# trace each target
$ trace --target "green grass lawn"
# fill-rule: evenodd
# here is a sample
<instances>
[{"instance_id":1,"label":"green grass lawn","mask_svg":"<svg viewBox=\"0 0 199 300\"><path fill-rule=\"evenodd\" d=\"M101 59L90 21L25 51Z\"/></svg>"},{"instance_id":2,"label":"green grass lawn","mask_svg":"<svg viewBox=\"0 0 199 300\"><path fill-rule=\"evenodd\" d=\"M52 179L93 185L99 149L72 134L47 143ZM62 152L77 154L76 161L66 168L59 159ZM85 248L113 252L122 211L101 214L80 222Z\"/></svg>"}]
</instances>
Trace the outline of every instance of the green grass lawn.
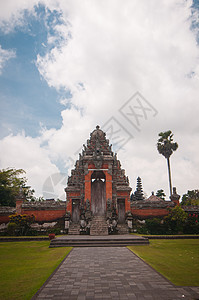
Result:
<instances>
[{"instance_id":1,"label":"green grass lawn","mask_svg":"<svg viewBox=\"0 0 199 300\"><path fill-rule=\"evenodd\" d=\"M160 237L176 237L187 236L191 236L196 237L194 236L199 236L199 234L180 234L182 235L176 234L177 235L173 234L163 234L165 235L161 234L163 235L157 234L143 234L133 233L129 233L132 235L141 236L145 236L149 237L153 236L157 237L155 236Z\"/></svg>"},{"instance_id":2,"label":"green grass lawn","mask_svg":"<svg viewBox=\"0 0 199 300\"><path fill-rule=\"evenodd\" d=\"M29 299L33 296L46 280L69 252L73 248L69 247L65 248L64 247L58 248L48 248L50 241L29 241L27 242L4 242L0 243L0 278L1 276L0 285L0 299L3 300L12 299L16 300Z\"/></svg>"},{"instance_id":3,"label":"green grass lawn","mask_svg":"<svg viewBox=\"0 0 199 300\"><path fill-rule=\"evenodd\" d=\"M129 246L128 248L149 264L155 269L167 278L176 285L183 286L199 286L199 239L184 239L182 240L150 240L150 244L146 246Z\"/></svg>"}]
</instances>

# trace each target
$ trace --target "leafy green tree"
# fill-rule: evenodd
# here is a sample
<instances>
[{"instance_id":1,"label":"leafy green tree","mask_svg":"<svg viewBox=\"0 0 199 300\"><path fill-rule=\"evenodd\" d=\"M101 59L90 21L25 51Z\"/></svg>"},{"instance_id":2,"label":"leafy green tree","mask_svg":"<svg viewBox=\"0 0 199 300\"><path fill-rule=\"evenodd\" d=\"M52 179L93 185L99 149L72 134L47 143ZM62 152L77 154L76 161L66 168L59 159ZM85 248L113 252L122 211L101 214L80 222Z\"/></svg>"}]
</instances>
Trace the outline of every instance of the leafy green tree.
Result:
<instances>
[{"instance_id":1,"label":"leafy green tree","mask_svg":"<svg viewBox=\"0 0 199 300\"><path fill-rule=\"evenodd\" d=\"M181 203L182 206L191 206L191 205L195 206L199 206L199 190L195 189L197 190L192 190L190 191L189 189L187 193L183 195Z\"/></svg>"},{"instance_id":2,"label":"leafy green tree","mask_svg":"<svg viewBox=\"0 0 199 300\"><path fill-rule=\"evenodd\" d=\"M21 187L27 199L31 199L31 197L33 197L34 190L33 190L28 186L27 188L26 184L27 180L26 177L22 177L25 172L23 169L19 169L9 168L8 169L4 169L0 170L0 205L3 206L10 206L15 207L16 201L16 196L19 194Z\"/></svg>"},{"instance_id":3,"label":"leafy green tree","mask_svg":"<svg viewBox=\"0 0 199 300\"><path fill-rule=\"evenodd\" d=\"M170 212L168 216L164 217L164 224L166 228L168 233L174 234L183 233L183 228L188 216L188 214L179 206L175 206L174 208L170 210Z\"/></svg>"},{"instance_id":4,"label":"leafy green tree","mask_svg":"<svg viewBox=\"0 0 199 300\"><path fill-rule=\"evenodd\" d=\"M161 190L157 190L156 195L158 197L163 200L165 200L166 195L165 194L163 189L159 189Z\"/></svg>"},{"instance_id":5,"label":"leafy green tree","mask_svg":"<svg viewBox=\"0 0 199 300\"><path fill-rule=\"evenodd\" d=\"M159 153L163 155L167 160L168 169L169 181L170 193L170 197L172 194L172 189L171 174L170 161L170 157L174 151L176 151L178 147L178 144L175 142L173 142L173 135L171 131L170 130L168 131L159 133L159 137L157 145L157 149Z\"/></svg>"}]
</instances>

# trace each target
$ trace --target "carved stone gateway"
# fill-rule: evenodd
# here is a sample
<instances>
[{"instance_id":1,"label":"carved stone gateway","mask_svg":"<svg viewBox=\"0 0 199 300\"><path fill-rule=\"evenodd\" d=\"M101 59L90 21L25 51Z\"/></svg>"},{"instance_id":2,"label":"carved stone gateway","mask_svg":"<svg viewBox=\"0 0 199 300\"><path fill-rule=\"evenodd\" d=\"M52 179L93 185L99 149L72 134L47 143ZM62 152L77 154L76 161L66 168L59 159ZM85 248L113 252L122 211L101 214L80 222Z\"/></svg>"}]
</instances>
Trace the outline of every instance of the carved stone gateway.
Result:
<instances>
[{"instance_id":1,"label":"carved stone gateway","mask_svg":"<svg viewBox=\"0 0 199 300\"><path fill-rule=\"evenodd\" d=\"M86 222L79 222L81 224L87 224L80 228L80 231L84 231L88 233L90 228L97 217L104 217L107 221L107 232L111 232L112 228L116 228L115 224L118 220L118 208L119 210L119 219L120 223L125 223L125 213L131 210L130 205L130 195L131 189L129 185L128 177L125 176L125 171L121 167L120 162L112 151L109 142L106 138L106 134L101 130L99 126L96 126L96 129L90 134L90 138L79 156L79 160L76 160L75 169L71 171L71 175L68 179L68 183L66 189L65 189L67 197L67 211L72 217L70 222L78 222L80 219Z\"/></svg>"}]
</instances>

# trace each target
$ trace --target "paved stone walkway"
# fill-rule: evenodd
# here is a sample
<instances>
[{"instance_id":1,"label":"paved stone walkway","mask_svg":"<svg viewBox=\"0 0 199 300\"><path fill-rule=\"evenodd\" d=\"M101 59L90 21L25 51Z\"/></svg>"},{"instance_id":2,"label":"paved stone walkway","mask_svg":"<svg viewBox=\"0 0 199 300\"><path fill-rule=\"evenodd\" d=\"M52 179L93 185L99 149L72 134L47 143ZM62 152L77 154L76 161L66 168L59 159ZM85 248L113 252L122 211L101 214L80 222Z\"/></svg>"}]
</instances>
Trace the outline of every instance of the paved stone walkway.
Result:
<instances>
[{"instance_id":1,"label":"paved stone walkway","mask_svg":"<svg viewBox=\"0 0 199 300\"><path fill-rule=\"evenodd\" d=\"M162 276L155 271L125 247L85 247L81 248L74 248L58 269L46 283L38 293L32 299L55 299L59 300L66 299L74 300L112 299L126 299L135 300L148 299L166 300L187 299L199 299L199 287L177 287L173 285Z\"/></svg>"}]
</instances>

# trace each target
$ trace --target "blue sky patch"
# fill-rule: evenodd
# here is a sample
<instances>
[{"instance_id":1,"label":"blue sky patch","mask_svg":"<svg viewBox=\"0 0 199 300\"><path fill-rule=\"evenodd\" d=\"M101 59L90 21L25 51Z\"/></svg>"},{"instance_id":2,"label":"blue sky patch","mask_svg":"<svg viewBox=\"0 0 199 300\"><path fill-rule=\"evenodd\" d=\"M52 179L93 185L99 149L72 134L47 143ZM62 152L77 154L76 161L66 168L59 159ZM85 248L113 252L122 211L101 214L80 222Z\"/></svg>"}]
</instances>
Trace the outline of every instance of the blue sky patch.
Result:
<instances>
[{"instance_id":1,"label":"blue sky patch","mask_svg":"<svg viewBox=\"0 0 199 300\"><path fill-rule=\"evenodd\" d=\"M14 49L16 53L16 57L9 60L5 66L0 77L0 91L1 107L0 116L1 120L0 135L1 138L5 136L11 132L15 134L25 128L25 133L34 137L38 135L40 128L40 121L46 128L60 128L62 120L60 114L64 107L59 102L60 97L70 97L70 94L63 90L59 92L53 88L49 87L45 80L40 75L35 63L38 54L43 56L49 48L43 46L47 44L47 38L49 34L55 34L52 24L54 25L62 23L60 19L61 15L59 12L46 10L43 6L35 7L36 16L25 13L25 26L14 28L16 29L8 34L0 33L0 44L2 48L7 50Z\"/></svg>"}]
</instances>

